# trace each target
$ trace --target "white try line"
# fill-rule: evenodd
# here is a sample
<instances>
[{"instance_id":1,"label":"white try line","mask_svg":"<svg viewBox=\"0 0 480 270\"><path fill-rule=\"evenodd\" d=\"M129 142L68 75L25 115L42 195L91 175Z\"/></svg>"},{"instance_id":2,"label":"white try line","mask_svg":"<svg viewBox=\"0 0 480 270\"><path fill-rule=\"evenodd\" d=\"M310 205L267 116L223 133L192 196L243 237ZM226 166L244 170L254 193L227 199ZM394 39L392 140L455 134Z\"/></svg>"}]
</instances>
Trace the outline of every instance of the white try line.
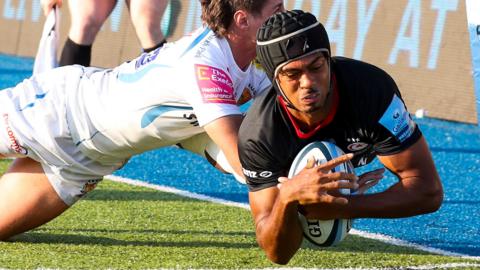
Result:
<instances>
[{"instance_id":1,"label":"white try line","mask_svg":"<svg viewBox=\"0 0 480 270\"><path fill-rule=\"evenodd\" d=\"M143 181L121 177L113 175L109 175L104 178L117 182L126 183L131 185L145 187L164 192L170 193L189 198L201 200L229 206L232 206L250 210L249 204L244 203L240 203L226 200L195 193L174 188L166 186L147 183ZM451 252L439 249L412 243L389 236L381 234L371 233L354 229L351 229L350 234L376 240L393 245L412 248L423 251L435 254L464 258L465 259L480 260L480 256L471 256L459 253ZM425 268L417 268L421 270ZM416 268L408 268L411 269L418 269ZM431 269L430 267L425 269ZM480 264L475 266L480 266Z\"/></svg>"},{"instance_id":2,"label":"white try line","mask_svg":"<svg viewBox=\"0 0 480 270\"><path fill-rule=\"evenodd\" d=\"M386 235L357 230L355 229L351 229L350 234L356 235L362 237L377 240L386 243L398 246L414 248L415 249L441 255L448 256L458 257L466 259L470 259L480 261L480 256L471 256L459 253L451 252L436 248L429 247L413 243L399 239Z\"/></svg>"},{"instance_id":3,"label":"white try line","mask_svg":"<svg viewBox=\"0 0 480 270\"><path fill-rule=\"evenodd\" d=\"M391 269L400 270L423 270L446 269L455 269L473 267L479 267L480 264L460 263L451 263L447 264L430 265L418 266L410 266L391 268L303 268L299 267L289 268L284 267L274 268L250 268L244 270L387 270ZM154 268L150 270L172 270L175 268ZM207 268L190 268L190 270L214 270ZM60 269L42 268L35 268L35 270L58 270ZM0 268L0 270L11 270L6 268ZM241 270L243 268L238 268Z\"/></svg>"},{"instance_id":4,"label":"white try line","mask_svg":"<svg viewBox=\"0 0 480 270\"><path fill-rule=\"evenodd\" d=\"M143 181L121 177L113 175L109 175L104 178L117 182L126 183L131 185L145 187L160 191L174 194L185 197L190 198L211 202L224 205L237 207L246 209L250 210L249 204L244 203L240 203L226 200L208 196L200 194L182 190L166 186L147 183Z\"/></svg>"},{"instance_id":5,"label":"white try line","mask_svg":"<svg viewBox=\"0 0 480 270\"><path fill-rule=\"evenodd\" d=\"M401 270L418 270L451 269L457 269L462 268L479 267L480 264L464 263L450 263L448 264L429 265L417 266L410 266L390 268L297 268L269 268L249 269L252 270L386 270L390 269Z\"/></svg>"}]
</instances>

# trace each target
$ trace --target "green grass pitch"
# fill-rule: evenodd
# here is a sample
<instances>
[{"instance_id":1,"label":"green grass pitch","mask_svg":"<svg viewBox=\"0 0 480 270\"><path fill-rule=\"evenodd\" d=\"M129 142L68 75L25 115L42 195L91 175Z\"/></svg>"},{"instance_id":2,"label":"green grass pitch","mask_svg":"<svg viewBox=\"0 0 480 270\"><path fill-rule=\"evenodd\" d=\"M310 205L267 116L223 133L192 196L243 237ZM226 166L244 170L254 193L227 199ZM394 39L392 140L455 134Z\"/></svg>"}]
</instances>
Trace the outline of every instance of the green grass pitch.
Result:
<instances>
[{"instance_id":1,"label":"green grass pitch","mask_svg":"<svg viewBox=\"0 0 480 270\"><path fill-rule=\"evenodd\" d=\"M250 213L244 209L186 198L145 188L104 180L98 188L60 217L49 223L30 232L17 236L6 242L0 242L0 268L15 269L131 269L180 268L241 269L286 267L293 268L371 268L393 267L391 268L460 263L472 265L461 269L474 269L475 260L431 254L413 249L389 245L381 242L350 235L337 247L322 250L308 249L301 249L287 266L281 266L270 263L256 243ZM8 161L0 161L0 172L5 171Z\"/></svg>"}]
</instances>

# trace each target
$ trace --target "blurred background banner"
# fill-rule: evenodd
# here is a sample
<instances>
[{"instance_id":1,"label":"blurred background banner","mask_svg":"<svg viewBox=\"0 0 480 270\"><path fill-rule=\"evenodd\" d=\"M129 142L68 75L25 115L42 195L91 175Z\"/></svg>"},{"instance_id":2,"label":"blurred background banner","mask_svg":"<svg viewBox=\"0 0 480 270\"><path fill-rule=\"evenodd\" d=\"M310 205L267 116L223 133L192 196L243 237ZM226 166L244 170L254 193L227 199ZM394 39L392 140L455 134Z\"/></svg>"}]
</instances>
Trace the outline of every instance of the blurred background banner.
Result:
<instances>
[{"instance_id":1,"label":"blurred background banner","mask_svg":"<svg viewBox=\"0 0 480 270\"><path fill-rule=\"evenodd\" d=\"M468 123L477 123L480 118L480 0L400 0L396 1L378 0L284 0L287 9L305 9L316 15L325 26L329 34L334 55L340 55L366 61L381 67L391 74L398 84L410 112L431 117ZM40 4L40 0L0 0L0 53L31 57L35 55L45 19ZM102 29L93 45L92 66L112 67L140 55L141 49L128 15L128 11L124 1L118 1L116 7ZM190 32L201 25L199 0L171 0L161 20L162 28L169 41L173 41ZM67 3L62 7L60 44L63 45L69 27L70 19Z\"/></svg>"},{"instance_id":2,"label":"blurred background banner","mask_svg":"<svg viewBox=\"0 0 480 270\"><path fill-rule=\"evenodd\" d=\"M480 126L480 0L467 0L467 12L468 24L470 36L470 40L472 56L472 62L473 76L475 87L476 99L477 119Z\"/></svg>"}]
</instances>

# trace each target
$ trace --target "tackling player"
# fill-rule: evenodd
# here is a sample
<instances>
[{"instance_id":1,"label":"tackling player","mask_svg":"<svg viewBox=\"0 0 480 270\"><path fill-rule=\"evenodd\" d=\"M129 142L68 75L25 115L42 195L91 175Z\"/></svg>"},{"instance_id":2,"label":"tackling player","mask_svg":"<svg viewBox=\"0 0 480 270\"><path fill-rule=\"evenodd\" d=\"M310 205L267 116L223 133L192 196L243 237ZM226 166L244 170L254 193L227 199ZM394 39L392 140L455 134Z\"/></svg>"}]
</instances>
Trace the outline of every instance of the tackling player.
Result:
<instances>
[{"instance_id":1,"label":"tackling player","mask_svg":"<svg viewBox=\"0 0 480 270\"><path fill-rule=\"evenodd\" d=\"M238 105L268 88L271 81L251 63L256 55L255 33L264 20L274 13L284 10L283 0L202 0L202 18L206 26L175 42L112 69L87 68L77 65L58 68L27 79L15 87L0 91L0 156L17 157L0 180L0 239L4 240L14 235L39 226L60 215L80 198L95 187L102 178L123 166L131 156L153 149L178 143L199 134L206 132L222 150L235 171L242 174L237 149L237 133L242 117Z\"/></svg>"},{"instance_id":2,"label":"tackling player","mask_svg":"<svg viewBox=\"0 0 480 270\"><path fill-rule=\"evenodd\" d=\"M275 14L266 21L257 34L257 56L273 83L273 90L265 92L255 100L242 123L239 133L239 154L249 189L249 201L256 227L257 240L269 259L277 263L284 264L288 262L301 245L303 238L301 226L298 219L298 206L309 207L317 219L394 218L423 214L435 211L440 207L443 197L442 186L426 142L417 126L410 117L394 80L384 71L372 65L356 60L340 57L332 57L328 36L324 28L312 14L296 10ZM291 179L286 178L293 159L302 148L312 141L331 140L347 154L325 165L310 166ZM373 171L359 177L352 174L329 173L330 169L350 159L356 168L372 161L376 156L387 169L397 176L399 181L382 192L372 194L343 196L336 192L339 188L358 188L364 190L376 184L383 174L383 170Z\"/></svg>"}]
</instances>

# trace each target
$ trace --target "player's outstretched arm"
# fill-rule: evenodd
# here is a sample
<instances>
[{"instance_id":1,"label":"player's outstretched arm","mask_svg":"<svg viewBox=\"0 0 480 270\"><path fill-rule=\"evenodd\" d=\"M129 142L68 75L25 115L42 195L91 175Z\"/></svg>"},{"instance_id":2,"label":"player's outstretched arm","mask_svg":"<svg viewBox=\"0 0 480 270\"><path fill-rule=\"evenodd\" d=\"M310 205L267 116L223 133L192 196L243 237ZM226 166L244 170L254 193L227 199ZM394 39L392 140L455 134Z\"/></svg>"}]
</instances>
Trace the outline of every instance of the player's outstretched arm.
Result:
<instances>
[{"instance_id":1,"label":"player's outstretched arm","mask_svg":"<svg viewBox=\"0 0 480 270\"><path fill-rule=\"evenodd\" d=\"M301 226L298 219L298 209L299 205L315 204L320 202L332 205L343 205L349 202L346 198L329 195L328 192L345 188L354 189L358 188L357 178L354 174L342 173L329 173L331 169L346 161L351 159L353 155L344 155L325 164L313 167L309 166L292 178L287 181L282 181L280 187L272 187L249 193L249 198L252 214L255 222L257 241L270 260L279 264L286 264L293 256L299 248L303 239L303 234Z\"/></svg>"},{"instance_id":2,"label":"player's outstretched arm","mask_svg":"<svg viewBox=\"0 0 480 270\"><path fill-rule=\"evenodd\" d=\"M392 218L405 217L429 213L438 210L443 200L443 191L441 182L425 139L422 136L417 142L405 150L397 154L386 156L379 156L379 160L393 173L398 177L399 181L383 192L358 196L351 196L349 203L344 209L346 211L342 217L347 218L372 217L379 218Z\"/></svg>"},{"instance_id":3,"label":"player's outstretched arm","mask_svg":"<svg viewBox=\"0 0 480 270\"><path fill-rule=\"evenodd\" d=\"M265 252L268 259L275 263L282 264L286 264L291 259L302 243L303 238L302 229L298 219L297 202L286 202L279 198L279 189L276 187L273 187L249 193L249 201L253 218L255 223L256 237L258 244Z\"/></svg>"},{"instance_id":4,"label":"player's outstretched arm","mask_svg":"<svg viewBox=\"0 0 480 270\"><path fill-rule=\"evenodd\" d=\"M221 149L230 165L233 169L238 175L243 175L239 158L238 151L238 131L243 118L243 115L228 115L217 119L207 124L204 128L206 132L216 145Z\"/></svg>"}]
</instances>

